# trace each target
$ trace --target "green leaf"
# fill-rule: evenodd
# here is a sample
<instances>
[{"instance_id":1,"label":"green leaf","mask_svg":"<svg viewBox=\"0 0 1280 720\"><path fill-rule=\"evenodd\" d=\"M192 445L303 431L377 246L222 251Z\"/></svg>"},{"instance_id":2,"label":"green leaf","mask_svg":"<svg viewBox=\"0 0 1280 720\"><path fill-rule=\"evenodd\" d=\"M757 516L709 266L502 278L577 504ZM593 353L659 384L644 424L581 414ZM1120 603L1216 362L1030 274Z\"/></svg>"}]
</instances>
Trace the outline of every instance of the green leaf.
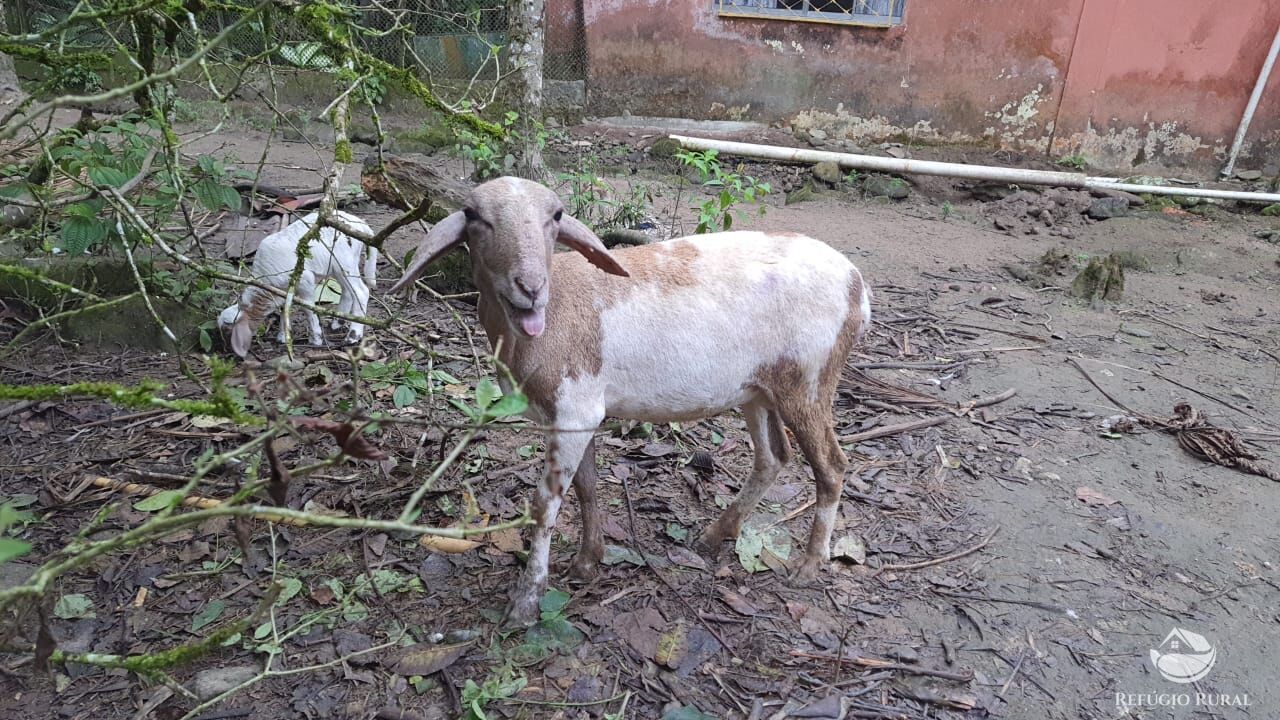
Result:
<instances>
[{"instance_id":1,"label":"green leaf","mask_svg":"<svg viewBox=\"0 0 1280 720\"><path fill-rule=\"evenodd\" d=\"M198 201L207 209L211 211L216 211L226 207L232 210L238 210L240 206L240 196L234 189L221 185L215 179L207 178L194 184L192 189ZM224 192L230 189L230 193Z\"/></svg>"},{"instance_id":2,"label":"green leaf","mask_svg":"<svg viewBox=\"0 0 1280 720\"><path fill-rule=\"evenodd\" d=\"M164 510L180 502L184 495L182 491L178 490L167 490L148 497L134 504L133 509L144 512L155 512Z\"/></svg>"},{"instance_id":3,"label":"green leaf","mask_svg":"<svg viewBox=\"0 0 1280 720\"><path fill-rule=\"evenodd\" d=\"M617 545L609 544L605 546L602 563L609 566L625 563L637 566L644 566L645 562L643 557L633 549Z\"/></svg>"},{"instance_id":4,"label":"green leaf","mask_svg":"<svg viewBox=\"0 0 1280 720\"><path fill-rule=\"evenodd\" d=\"M487 413L490 417L499 418L519 415L525 412L528 407L528 402L526 397L522 393L514 392L508 395L505 395L495 404L488 408Z\"/></svg>"},{"instance_id":5,"label":"green leaf","mask_svg":"<svg viewBox=\"0 0 1280 720\"><path fill-rule=\"evenodd\" d=\"M271 635L272 628L273 626L272 621L268 620L260 624L255 630L253 634L253 639L261 641Z\"/></svg>"},{"instance_id":6,"label":"green leaf","mask_svg":"<svg viewBox=\"0 0 1280 720\"><path fill-rule=\"evenodd\" d=\"M668 711L662 716L661 720L718 720L713 716L700 711L695 707L690 705L686 705L681 707L672 709Z\"/></svg>"},{"instance_id":7,"label":"green leaf","mask_svg":"<svg viewBox=\"0 0 1280 720\"><path fill-rule=\"evenodd\" d=\"M500 394L499 387L488 378L482 378L477 385L475 392L476 404L481 411L486 410Z\"/></svg>"},{"instance_id":8,"label":"green leaf","mask_svg":"<svg viewBox=\"0 0 1280 720\"><path fill-rule=\"evenodd\" d=\"M106 186L117 188L123 185L130 180L130 176L123 171L113 167L101 166L87 168L87 172L92 183L96 186Z\"/></svg>"},{"instance_id":9,"label":"green leaf","mask_svg":"<svg viewBox=\"0 0 1280 720\"><path fill-rule=\"evenodd\" d=\"M228 209L235 210L240 210L242 203L242 197L238 191L233 187L229 186L221 186L221 189L223 197L222 202Z\"/></svg>"},{"instance_id":10,"label":"green leaf","mask_svg":"<svg viewBox=\"0 0 1280 720\"><path fill-rule=\"evenodd\" d=\"M94 218L85 218L72 216L65 221L62 227L62 250L71 255L79 255L106 238L110 228L105 222Z\"/></svg>"},{"instance_id":11,"label":"green leaf","mask_svg":"<svg viewBox=\"0 0 1280 720\"><path fill-rule=\"evenodd\" d=\"M569 593L553 588L548 589L539 602L539 608L545 617L559 614L567 605L571 597Z\"/></svg>"},{"instance_id":12,"label":"green leaf","mask_svg":"<svg viewBox=\"0 0 1280 720\"><path fill-rule=\"evenodd\" d=\"M211 352L213 344L211 334L204 328L200 328L199 333L199 343L202 350L207 353Z\"/></svg>"},{"instance_id":13,"label":"green leaf","mask_svg":"<svg viewBox=\"0 0 1280 720\"><path fill-rule=\"evenodd\" d=\"M73 594L60 597L54 608L55 616L64 619L74 619L95 617L92 601L84 594Z\"/></svg>"},{"instance_id":14,"label":"green leaf","mask_svg":"<svg viewBox=\"0 0 1280 720\"><path fill-rule=\"evenodd\" d=\"M16 538L0 537L0 565L21 556L30 551L32 545Z\"/></svg>"},{"instance_id":15,"label":"green leaf","mask_svg":"<svg viewBox=\"0 0 1280 720\"><path fill-rule=\"evenodd\" d=\"M282 589L276 601L276 605L283 605L291 599L299 594L303 587L303 583L298 578L281 578L279 581L282 586Z\"/></svg>"},{"instance_id":16,"label":"green leaf","mask_svg":"<svg viewBox=\"0 0 1280 720\"><path fill-rule=\"evenodd\" d=\"M666 534L673 540L677 542L684 542L688 536L688 529L678 523L672 522L668 522L665 529Z\"/></svg>"},{"instance_id":17,"label":"green leaf","mask_svg":"<svg viewBox=\"0 0 1280 720\"><path fill-rule=\"evenodd\" d=\"M191 631L196 632L208 625L216 621L225 610L226 606L224 601L215 599L211 601L197 613L193 616L192 621Z\"/></svg>"},{"instance_id":18,"label":"green leaf","mask_svg":"<svg viewBox=\"0 0 1280 720\"><path fill-rule=\"evenodd\" d=\"M393 402L396 408L403 408L411 405L417 400L417 394L414 389L406 385L399 385L393 393Z\"/></svg>"}]
</instances>

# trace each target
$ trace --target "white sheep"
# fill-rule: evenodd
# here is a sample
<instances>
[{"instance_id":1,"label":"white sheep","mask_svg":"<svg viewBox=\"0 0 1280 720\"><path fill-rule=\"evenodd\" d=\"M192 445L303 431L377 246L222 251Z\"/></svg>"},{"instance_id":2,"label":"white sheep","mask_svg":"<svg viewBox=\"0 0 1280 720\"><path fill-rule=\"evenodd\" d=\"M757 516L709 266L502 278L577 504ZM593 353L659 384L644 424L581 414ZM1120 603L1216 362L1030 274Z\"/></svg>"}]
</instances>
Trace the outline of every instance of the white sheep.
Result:
<instances>
[{"instance_id":1,"label":"white sheep","mask_svg":"<svg viewBox=\"0 0 1280 720\"><path fill-rule=\"evenodd\" d=\"M371 288L376 287L376 267L378 252L376 248L366 248L362 242L327 226L321 229L317 238L311 241L296 288L296 298L314 306L317 288L330 278L338 283L342 291L337 311L363 317L366 313ZM318 213L312 213L263 239L255 255L250 275L260 282L283 290L287 288L297 262L297 244L318 219ZM266 317L283 307L284 297L249 284L244 289L238 302L221 311L218 320L220 330L229 335L232 350L242 358L246 356L254 331ZM311 345L319 347L325 343L319 318L314 311L307 309ZM360 342L364 332L364 324L352 321L345 342L352 344ZM335 213L355 228L373 234L367 224L358 217L340 211ZM285 342L285 327L282 319L277 340ZM340 319L334 318L331 328L340 327Z\"/></svg>"},{"instance_id":2,"label":"white sheep","mask_svg":"<svg viewBox=\"0 0 1280 720\"><path fill-rule=\"evenodd\" d=\"M530 418L547 426L547 470L533 503L534 530L525 574L512 591L505 622L515 626L533 623L547 578L552 532L570 477L581 505L582 543L569 569L576 578L592 576L604 552L595 494L596 466L593 432L606 416L658 422L692 421L741 407L753 445L754 469L735 501L701 535L699 548L714 553L738 531L791 455L784 427L791 429L814 472L817 486L816 512L805 553L792 574L796 581L809 584L826 561L847 461L834 432L832 405L838 377L849 353L870 323L870 293L858 269L841 253L817 240L790 233L734 232L688 237L610 252L590 230L567 213L555 193L527 179L499 178L474 188L463 211L453 213L431 229L392 293L412 284L428 264L459 243L468 242L475 283L480 292L479 315L490 341L530 401ZM557 241L581 253L552 253Z\"/></svg>"}]
</instances>

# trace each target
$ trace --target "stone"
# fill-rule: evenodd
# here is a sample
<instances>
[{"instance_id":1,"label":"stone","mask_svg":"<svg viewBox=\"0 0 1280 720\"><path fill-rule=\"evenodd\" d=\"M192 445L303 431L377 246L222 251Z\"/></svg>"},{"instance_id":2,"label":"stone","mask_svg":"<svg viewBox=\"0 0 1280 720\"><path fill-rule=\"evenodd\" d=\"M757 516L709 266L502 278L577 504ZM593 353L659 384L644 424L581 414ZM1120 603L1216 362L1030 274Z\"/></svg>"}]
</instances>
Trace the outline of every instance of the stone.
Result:
<instances>
[{"instance_id":1,"label":"stone","mask_svg":"<svg viewBox=\"0 0 1280 720\"><path fill-rule=\"evenodd\" d=\"M864 184L864 189L869 195L885 197L896 200L906 199L910 194L910 186L900 178L889 176L874 175L868 177Z\"/></svg>"},{"instance_id":2,"label":"stone","mask_svg":"<svg viewBox=\"0 0 1280 720\"><path fill-rule=\"evenodd\" d=\"M818 180L833 186L838 185L841 181L843 176L838 163L827 161L818 163L812 167L812 175Z\"/></svg>"},{"instance_id":3,"label":"stone","mask_svg":"<svg viewBox=\"0 0 1280 720\"><path fill-rule=\"evenodd\" d=\"M1263 177L1263 173L1258 170L1242 170L1236 172L1236 177L1241 180L1248 181L1255 181L1260 179Z\"/></svg>"},{"instance_id":4,"label":"stone","mask_svg":"<svg viewBox=\"0 0 1280 720\"><path fill-rule=\"evenodd\" d=\"M1118 257L1112 255L1104 260L1092 258L1086 268L1079 273L1072 283L1071 292L1077 297L1094 302L1105 300L1121 300L1124 289L1124 271Z\"/></svg>"},{"instance_id":5,"label":"stone","mask_svg":"<svg viewBox=\"0 0 1280 720\"><path fill-rule=\"evenodd\" d=\"M648 148L650 155L657 157L672 157L682 148L679 142L668 137L663 137L654 141Z\"/></svg>"},{"instance_id":6,"label":"stone","mask_svg":"<svg viewBox=\"0 0 1280 720\"><path fill-rule=\"evenodd\" d=\"M242 666L221 667L200 671L192 681L191 690L202 701L211 699L236 687L256 677L260 671L256 666L244 665Z\"/></svg>"},{"instance_id":7,"label":"stone","mask_svg":"<svg viewBox=\"0 0 1280 720\"><path fill-rule=\"evenodd\" d=\"M816 193L812 183L807 182L797 188L786 194L784 204L789 206L790 205L808 201L815 198Z\"/></svg>"},{"instance_id":8,"label":"stone","mask_svg":"<svg viewBox=\"0 0 1280 720\"><path fill-rule=\"evenodd\" d=\"M828 138L828 134L824 131L820 129L813 129L809 131L809 137L811 142L816 140L819 141L824 141Z\"/></svg>"},{"instance_id":9,"label":"stone","mask_svg":"<svg viewBox=\"0 0 1280 720\"><path fill-rule=\"evenodd\" d=\"M810 132L804 128L794 128L792 133L794 138L798 141L803 142L808 142L810 138Z\"/></svg>"},{"instance_id":10,"label":"stone","mask_svg":"<svg viewBox=\"0 0 1280 720\"><path fill-rule=\"evenodd\" d=\"M1103 220L1128 215L1129 203L1126 199L1114 197L1104 197L1093 200L1086 211L1087 216L1096 220Z\"/></svg>"},{"instance_id":11,"label":"stone","mask_svg":"<svg viewBox=\"0 0 1280 720\"><path fill-rule=\"evenodd\" d=\"M1141 196L1128 192L1103 188L1090 188L1090 194L1096 198L1119 198L1124 200L1131 206L1135 207L1144 205L1145 201ZM1048 196L1047 190L1045 195Z\"/></svg>"},{"instance_id":12,"label":"stone","mask_svg":"<svg viewBox=\"0 0 1280 720\"><path fill-rule=\"evenodd\" d=\"M895 158L900 159L906 158L908 154L904 148L897 146L890 146L886 149L886 153Z\"/></svg>"}]
</instances>

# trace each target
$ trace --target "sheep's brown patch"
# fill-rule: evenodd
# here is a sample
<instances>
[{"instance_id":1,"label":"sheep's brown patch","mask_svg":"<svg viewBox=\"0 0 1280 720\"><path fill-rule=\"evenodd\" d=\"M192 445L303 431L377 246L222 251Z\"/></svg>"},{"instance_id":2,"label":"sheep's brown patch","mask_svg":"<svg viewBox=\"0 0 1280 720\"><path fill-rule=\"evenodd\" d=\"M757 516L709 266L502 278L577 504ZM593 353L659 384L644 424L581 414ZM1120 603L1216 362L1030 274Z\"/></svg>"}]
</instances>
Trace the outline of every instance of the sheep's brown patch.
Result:
<instances>
[{"instance_id":1,"label":"sheep's brown patch","mask_svg":"<svg viewBox=\"0 0 1280 720\"><path fill-rule=\"evenodd\" d=\"M502 340L501 361L509 367L532 404L549 419L554 416L555 393L562 381L599 374L602 364L603 333L600 315L624 300L636 287L655 287L666 290L695 285L698 281L692 266L700 253L692 242L672 242L617 250L612 254L630 272L630 277L619 277L602 272L577 253L555 253L552 257L546 331L537 338L508 336L512 332L500 300L487 301L498 296L482 277L476 277L481 293L480 318L492 345Z\"/></svg>"}]
</instances>

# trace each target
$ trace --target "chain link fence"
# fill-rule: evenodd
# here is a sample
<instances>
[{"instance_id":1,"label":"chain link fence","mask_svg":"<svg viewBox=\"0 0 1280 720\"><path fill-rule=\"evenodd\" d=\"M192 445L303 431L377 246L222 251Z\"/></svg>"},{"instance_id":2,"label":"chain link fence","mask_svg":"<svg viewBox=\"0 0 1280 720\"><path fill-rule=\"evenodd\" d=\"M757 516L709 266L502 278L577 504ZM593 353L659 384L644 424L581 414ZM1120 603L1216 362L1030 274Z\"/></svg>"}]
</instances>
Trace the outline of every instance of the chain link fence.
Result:
<instances>
[{"instance_id":1,"label":"chain link fence","mask_svg":"<svg viewBox=\"0 0 1280 720\"><path fill-rule=\"evenodd\" d=\"M508 69L503 44L507 19L504 0L401 0L394 2L363 0L354 4L357 43L366 52L396 66L412 69L423 79L443 91L464 87L483 94L491 89ZM304 69L324 71L335 67L334 61L288 14L271 12L239 27L211 57L230 63L261 55L278 45L272 60ZM569 95L578 95L588 70L580 4L551 4L548 11L544 75L553 104L569 83ZM75 0L20 0L8 2L9 33L41 32L63 19L80 4ZM95 27L78 26L65 40L69 45L110 50L120 45L133 46L133 29L127 22ZM239 15L211 9L198 15L198 30L206 40L229 27ZM189 26L181 30L176 41L188 52L201 40Z\"/></svg>"}]
</instances>

